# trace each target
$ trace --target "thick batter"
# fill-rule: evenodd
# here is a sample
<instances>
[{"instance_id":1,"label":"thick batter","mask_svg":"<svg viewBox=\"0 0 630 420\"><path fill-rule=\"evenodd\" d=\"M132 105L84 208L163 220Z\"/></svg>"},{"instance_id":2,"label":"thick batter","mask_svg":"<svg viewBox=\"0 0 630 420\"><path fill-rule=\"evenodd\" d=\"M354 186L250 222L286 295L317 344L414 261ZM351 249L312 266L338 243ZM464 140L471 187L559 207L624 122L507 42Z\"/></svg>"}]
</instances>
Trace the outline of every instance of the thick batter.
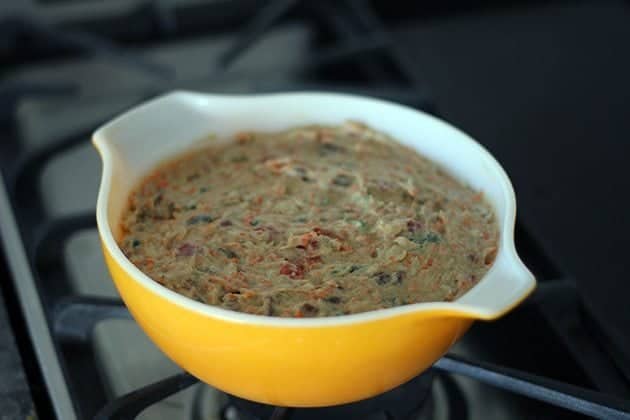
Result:
<instances>
[{"instance_id":1,"label":"thick batter","mask_svg":"<svg viewBox=\"0 0 630 420\"><path fill-rule=\"evenodd\" d=\"M241 312L286 317L307 317L343 315L419 302L453 300L468 290L487 272L497 252L498 231L493 212L481 194L461 184L416 152L357 122L348 122L340 127L308 126L277 133L238 133L234 142L218 144L158 167L132 193L122 223L121 249L136 266L160 284L201 302Z\"/></svg>"}]
</instances>

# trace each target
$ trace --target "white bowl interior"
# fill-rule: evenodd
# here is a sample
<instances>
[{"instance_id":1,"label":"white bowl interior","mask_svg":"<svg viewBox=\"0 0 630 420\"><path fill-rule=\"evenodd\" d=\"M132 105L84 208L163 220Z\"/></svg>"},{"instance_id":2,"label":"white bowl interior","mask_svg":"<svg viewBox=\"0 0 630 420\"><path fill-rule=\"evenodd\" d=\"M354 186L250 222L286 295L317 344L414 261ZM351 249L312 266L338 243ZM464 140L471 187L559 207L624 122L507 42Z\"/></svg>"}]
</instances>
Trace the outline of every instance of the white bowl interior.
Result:
<instances>
[{"instance_id":1,"label":"white bowl interior","mask_svg":"<svg viewBox=\"0 0 630 420\"><path fill-rule=\"evenodd\" d=\"M534 278L521 262L514 249L513 232L516 204L511 184L503 169L487 151L467 135L440 120L413 109L379 100L347 95L320 93L299 93L246 96L207 95L189 92L174 92L137 107L105 125L94 133L94 142L104 159L104 170L97 208L97 217L104 243L123 266L130 270L146 286L180 303L214 315L228 316L224 310L200 304L169 291L146 277L128 262L114 241L119 217L125 206L129 192L149 170L162 161L207 143L201 140L212 134L221 140L243 130L276 131L307 124L339 124L349 119L360 121L386 133L437 162L458 179L483 193L495 210L500 227L500 247L494 265L479 283L455 302L424 303L374 312L394 313L405 311L431 310L445 307L475 318L490 319L499 316L523 299L535 286ZM374 317L373 313L341 317L348 318ZM246 313L232 316L248 318Z\"/></svg>"}]
</instances>

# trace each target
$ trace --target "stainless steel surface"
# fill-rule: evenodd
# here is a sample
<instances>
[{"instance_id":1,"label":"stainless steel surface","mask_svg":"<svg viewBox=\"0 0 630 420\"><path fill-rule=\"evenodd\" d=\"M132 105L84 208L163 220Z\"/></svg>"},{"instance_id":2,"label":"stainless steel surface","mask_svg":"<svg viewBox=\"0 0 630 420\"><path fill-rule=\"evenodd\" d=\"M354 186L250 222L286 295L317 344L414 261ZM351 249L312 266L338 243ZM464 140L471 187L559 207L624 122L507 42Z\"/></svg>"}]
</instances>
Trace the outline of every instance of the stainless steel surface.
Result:
<instances>
[{"instance_id":1,"label":"stainless steel surface","mask_svg":"<svg viewBox=\"0 0 630 420\"><path fill-rule=\"evenodd\" d=\"M23 419L34 413L34 405L24 364L25 358L20 352L16 338L16 332L12 326L7 310L10 306L10 297L3 293L0 283L0 373L0 413L3 420L12 418ZM0 282L6 282L8 278L8 273L0 255Z\"/></svg>"},{"instance_id":2,"label":"stainless steel surface","mask_svg":"<svg viewBox=\"0 0 630 420\"><path fill-rule=\"evenodd\" d=\"M15 285L29 332L46 385L51 395L54 411L57 418L71 420L75 419L76 415L51 336L47 327L45 316L24 248L20 246L21 241L14 215L8 200L8 196L2 176L0 174L0 239L3 243L10 271L15 281Z\"/></svg>"}]
</instances>

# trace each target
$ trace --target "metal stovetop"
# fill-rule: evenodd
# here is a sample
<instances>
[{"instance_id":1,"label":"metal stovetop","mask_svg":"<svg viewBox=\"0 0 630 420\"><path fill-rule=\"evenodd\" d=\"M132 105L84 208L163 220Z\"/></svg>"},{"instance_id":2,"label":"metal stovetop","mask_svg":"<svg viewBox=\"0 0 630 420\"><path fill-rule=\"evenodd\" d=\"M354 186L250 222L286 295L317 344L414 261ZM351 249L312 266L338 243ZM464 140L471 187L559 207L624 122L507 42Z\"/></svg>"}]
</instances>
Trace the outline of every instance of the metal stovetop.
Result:
<instances>
[{"instance_id":1,"label":"metal stovetop","mask_svg":"<svg viewBox=\"0 0 630 420\"><path fill-rule=\"evenodd\" d=\"M116 49L88 58L69 57L22 66L4 77L0 98L15 98L12 116L4 114L3 142L0 146L0 231L14 281L7 291L19 300L44 383L35 400L43 414L50 409L61 419L89 418L99 412L106 418L132 418L139 409L149 406L137 418L239 418L225 395L181 373L142 333L122 305L104 267L93 215L101 164L88 139L92 130L105 120L140 101L174 87L216 92L242 92L323 88L371 94L435 112L439 108L408 66L408 58L393 45L391 35L383 31L377 16L351 0L346 14L319 6L307 12L287 1L278 1L245 19L241 27L252 29L239 37L226 32L140 47L131 61ZM529 225L521 219L517 228L517 245L524 260L540 281L539 289L525 304L498 322L477 324L453 350L451 354L436 364L430 400L413 418L576 418L575 410L597 415L621 415L616 409L630 410L622 396L630 394L630 386L606 352L600 348L573 282L531 235ZM291 6L290 19L276 22ZM314 23L299 16L320 16Z\"/></svg>"}]
</instances>

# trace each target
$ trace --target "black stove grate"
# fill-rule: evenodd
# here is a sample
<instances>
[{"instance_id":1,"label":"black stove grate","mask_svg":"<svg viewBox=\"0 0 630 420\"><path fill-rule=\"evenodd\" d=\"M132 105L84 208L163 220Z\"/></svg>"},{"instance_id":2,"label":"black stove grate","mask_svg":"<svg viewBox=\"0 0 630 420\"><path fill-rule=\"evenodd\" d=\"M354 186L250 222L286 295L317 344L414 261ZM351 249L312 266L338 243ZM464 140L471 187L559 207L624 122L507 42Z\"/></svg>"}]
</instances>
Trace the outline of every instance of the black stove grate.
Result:
<instances>
[{"instance_id":1,"label":"black stove grate","mask_svg":"<svg viewBox=\"0 0 630 420\"><path fill-rule=\"evenodd\" d=\"M89 348L92 331L99 322L111 319L132 319L120 300L73 295L67 283L59 245L79 230L96 228L92 212L53 220L47 219L38 198L37 182L44 164L60 153L86 141L95 127L76 131L26 153L20 150L14 115L17 103L26 97L48 95L75 95L76 86L55 83L6 83L0 84L0 127L16 142L2 145L10 153L0 157L0 164L19 231L37 287L54 344L54 348L72 395L75 410L80 418L113 419L133 419L146 408L168 396L197 383L197 379L186 373L178 374L136 390L112 401L107 401L102 384L86 383L74 374L70 365L78 365L98 376ZM434 104L381 22L367 2L359 0L304 2L293 0L274 0L252 16L237 40L223 55L217 68L207 70L209 79L224 70L263 33L288 15L316 16L328 41L303 64L304 73L318 72L325 77L294 84L259 86L260 91L312 89L345 91L384 98L436 113ZM575 289L569 280L554 280L564 277L520 224L517 230L519 247L527 262L544 282L526 304L537 308L599 392L500 365L449 355L438 361L429 373L445 383L451 396L458 400L458 386L451 380L451 374L460 375L577 413L597 417L630 419L630 403L614 396L630 390L628 384L586 329L582 328L584 315ZM60 30L26 18L14 17L0 22L0 33L5 33L7 43L25 38L44 49L53 49L102 56L164 80L167 87L173 70L126 53L107 40L80 32ZM180 27L176 14L156 2L149 2L146 7L162 37L172 36ZM268 418L277 420L297 418L300 410L275 407ZM352 63L353 83L346 76L339 79L329 77L331 73L339 72L339 64ZM453 403L452 418L468 418L467 407ZM395 419L387 410L374 412L374 418ZM161 92L146 92L147 99Z\"/></svg>"},{"instance_id":2,"label":"black stove grate","mask_svg":"<svg viewBox=\"0 0 630 420\"><path fill-rule=\"evenodd\" d=\"M454 355L448 355L439 360L432 368L446 373L466 376L491 385L588 416L613 419L630 419L630 405L627 401L605 394L503 366L470 360ZM85 341L89 336L89 330L101 320L109 318L131 318L121 302L85 298L64 302L57 318L59 327L55 330L62 336ZM152 384L121 397L107 404L95 417L99 420L125 420L132 419L144 409L156 402L196 383L197 379L186 373L182 373ZM535 305L546 299L554 299L558 294L571 295L572 286L567 282L559 280L542 285L528 304ZM269 419L291 419L292 411L288 411L284 408L275 408ZM602 352L587 352L591 355L603 357ZM584 339L573 338L575 346ZM455 418L461 419L466 417L459 413Z\"/></svg>"}]
</instances>

